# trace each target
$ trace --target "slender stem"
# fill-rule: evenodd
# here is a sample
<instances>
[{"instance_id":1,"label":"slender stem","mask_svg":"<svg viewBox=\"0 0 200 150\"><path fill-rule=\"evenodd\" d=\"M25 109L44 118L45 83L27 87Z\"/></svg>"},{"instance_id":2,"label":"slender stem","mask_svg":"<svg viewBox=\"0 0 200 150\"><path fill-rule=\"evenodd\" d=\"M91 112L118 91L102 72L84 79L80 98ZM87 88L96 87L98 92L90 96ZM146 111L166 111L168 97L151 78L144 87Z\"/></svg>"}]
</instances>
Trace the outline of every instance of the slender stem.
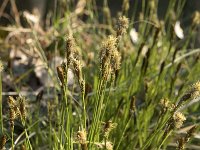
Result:
<instances>
[{"instance_id":1,"label":"slender stem","mask_svg":"<svg viewBox=\"0 0 200 150\"><path fill-rule=\"evenodd\" d=\"M161 148L161 147L170 135L173 130L170 130L164 138L163 136L163 139L161 143L158 148L158 150L162 149Z\"/></svg>"},{"instance_id":2,"label":"slender stem","mask_svg":"<svg viewBox=\"0 0 200 150\"><path fill-rule=\"evenodd\" d=\"M14 150L14 126L12 130L11 128L12 132L11 130L12 142L11 141L12 144L12 150Z\"/></svg>"},{"instance_id":3,"label":"slender stem","mask_svg":"<svg viewBox=\"0 0 200 150\"><path fill-rule=\"evenodd\" d=\"M28 134L26 129L26 125L25 121L21 116L21 120L24 128L25 135L28 143L28 145L30 149L31 150L32 150L32 148Z\"/></svg>"},{"instance_id":4,"label":"slender stem","mask_svg":"<svg viewBox=\"0 0 200 150\"><path fill-rule=\"evenodd\" d=\"M83 117L84 115L83 121L84 119L84 127L86 131L87 126L86 121L87 123L87 116L86 107L85 96L85 92L83 92L82 95L83 107L84 113Z\"/></svg>"},{"instance_id":5,"label":"slender stem","mask_svg":"<svg viewBox=\"0 0 200 150\"><path fill-rule=\"evenodd\" d=\"M118 150L121 143L124 137L124 135L130 121L131 121L132 115L131 115L124 129L120 139L117 146L116 150Z\"/></svg>"},{"instance_id":6,"label":"slender stem","mask_svg":"<svg viewBox=\"0 0 200 150\"><path fill-rule=\"evenodd\" d=\"M1 134L3 134L3 117L2 108L3 104L2 99L2 81L1 72L0 75L0 118L1 118L0 122L1 130Z\"/></svg>"}]
</instances>

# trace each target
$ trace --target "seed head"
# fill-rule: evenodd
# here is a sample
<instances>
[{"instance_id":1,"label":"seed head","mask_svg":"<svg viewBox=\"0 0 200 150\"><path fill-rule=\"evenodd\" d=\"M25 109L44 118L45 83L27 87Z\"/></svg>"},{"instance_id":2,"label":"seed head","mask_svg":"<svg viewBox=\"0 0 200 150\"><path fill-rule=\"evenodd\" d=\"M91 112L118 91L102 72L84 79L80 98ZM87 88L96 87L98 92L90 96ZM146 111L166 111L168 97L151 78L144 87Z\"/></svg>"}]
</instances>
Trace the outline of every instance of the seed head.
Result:
<instances>
[{"instance_id":1,"label":"seed head","mask_svg":"<svg viewBox=\"0 0 200 150\"><path fill-rule=\"evenodd\" d=\"M18 116L19 112L19 108L17 107L17 103L15 99L11 96L9 96L7 101L9 106L9 118L11 130L13 131L14 127L14 121L17 116Z\"/></svg>"},{"instance_id":2,"label":"seed head","mask_svg":"<svg viewBox=\"0 0 200 150\"><path fill-rule=\"evenodd\" d=\"M8 99L8 103L9 107L13 107L16 106L16 100L11 96L9 96Z\"/></svg>"},{"instance_id":3,"label":"seed head","mask_svg":"<svg viewBox=\"0 0 200 150\"><path fill-rule=\"evenodd\" d=\"M65 80L64 73L65 75L63 68L61 66L57 66L57 71L58 77L60 80L63 85Z\"/></svg>"},{"instance_id":4,"label":"seed head","mask_svg":"<svg viewBox=\"0 0 200 150\"><path fill-rule=\"evenodd\" d=\"M68 36L66 39L66 53L67 63L67 67L69 67L71 63L72 59L72 57L73 59L76 52L75 38L74 40L73 36Z\"/></svg>"},{"instance_id":5,"label":"seed head","mask_svg":"<svg viewBox=\"0 0 200 150\"><path fill-rule=\"evenodd\" d=\"M9 117L11 130L13 131L14 129L14 121L16 117L16 114L13 108L10 108L9 114L10 116Z\"/></svg>"},{"instance_id":6,"label":"seed head","mask_svg":"<svg viewBox=\"0 0 200 150\"><path fill-rule=\"evenodd\" d=\"M162 98L160 102L160 106L162 107L164 111L166 110L170 110L170 111L175 109L175 105L170 102L169 99L165 98Z\"/></svg>"},{"instance_id":7,"label":"seed head","mask_svg":"<svg viewBox=\"0 0 200 150\"><path fill-rule=\"evenodd\" d=\"M104 7L103 9L103 13L106 19L106 20L110 20L111 18L111 16L109 7Z\"/></svg>"},{"instance_id":8,"label":"seed head","mask_svg":"<svg viewBox=\"0 0 200 150\"><path fill-rule=\"evenodd\" d=\"M117 38L113 37L115 36L109 35L111 36L107 36L109 37L103 41L102 44L100 54L101 59L103 59L103 57L108 57L109 59L110 55L111 57L112 51L116 50Z\"/></svg>"},{"instance_id":9,"label":"seed head","mask_svg":"<svg viewBox=\"0 0 200 150\"><path fill-rule=\"evenodd\" d=\"M179 128L181 127L183 123L186 119L184 115L180 112L176 112L173 116L173 126L178 129Z\"/></svg>"},{"instance_id":10,"label":"seed head","mask_svg":"<svg viewBox=\"0 0 200 150\"><path fill-rule=\"evenodd\" d=\"M109 63L107 63L109 62L105 63L103 69L101 69L103 78L105 81L108 80L110 80L112 73L112 69Z\"/></svg>"},{"instance_id":11,"label":"seed head","mask_svg":"<svg viewBox=\"0 0 200 150\"><path fill-rule=\"evenodd\" d=\"M25 106L26 108L25 101L26 101L25 97L20 96L16 99L18 100L18 106L19 104L18 108L19 107L20 114L23 120L24 119L25 121L26 117L26 110Z\"/></svg>"},{"instance_id":12,"label":"seed head","mask_svg":"<svg viewBox=\"0 0 200 150\"><path fill-rule=\"evenodd\" d=\"M106 79L109 77L112 72L114 68L112 67L116 67L117 70L119 67L119 62L121 58L119 54L115 51L117 51L116 43L117 45L116 41L117 43L117 38L116 38L111 35L107 38L107 39L102 42L102 44L100 54L100 67L101 73L103 77L106 77ZM113 62L113 58L117 60L115 60ZM117 61L118 64L114 63Z\"/></svg>"},{"instance_id":13,"label":"seed head","mask_svg":"<svg viewBox=\"0 0 200 150\"><path fill-rule=\"evenodd\" d=\"M112 129L116 128L117 124L116 123L112 123L112 122L110 119L108 122L104 123L104 129L103 127L104 133L104 137L107 138L108 138L109 135L112 130Z\"/></svg>"},{"instance_id":14,"label":"seed head","mask_svg":"<svg viewBox=\"0 0 200 150\"><path fill-rule=\"evenodd\" d=\"M155 10L156 8L156 4L155 0L150 0L149 2L149 6L151 10Z\"/></svg>"},{"instance_id":15,"label":"seed head","mask_svg":"<svg viewBox=\"0 0 200 150\"><path fill-rule=\"evenodd\" d=\"M112 59L112 67L114 71L116 71L120 69L121 61L121 55L116 49L114 52L113 50Z\"/></svg>"},{"instance_id":16,"label":"seed head","mask_svg":"<svg viewBox=\"0 0 200 150\"><path fill-rule=\"evenodd\" d=\"M87 134L85 130L81 130L83 131L78 131L76 137L79 143L82 144L86 144L87 142Z\"/></svg>"},{"instance_id":17,"label":"seed head","mask_svg":"<svg viewBox=\"0 0 200 150\"><path fill-rule=\"evenodd\" d=\"M178 150L182 150L186 147L184 147L185 143L183 142L185 142L183 137L182 137L177 141L178 147L177 146Z\"/></svg>"},{"instance_id":18,"label":"seed head","mask_svg":"<svg viewBox=\"0 0 200 150\"><path fill-rule=\"evenodd\" d=\"M198 126L193 126L187 133L185 136L186 137L180 137L182 138L178 139L177 144L178 142L178 149L180 150L184 149L185 144L188 142L189 142L190 139L193 135L197 127Z\"/></svg>"},{"instance_id":19,"label":"seed head","mask_svg":"<svg viewBox=\"0 0 200 150\"><path fill-rule=\"evenodd\" d=\"M181 97L180 101L179 101L177 106L178 106L182 105L182 103L190 99L194 99L200 96L200 81L197 81L196 83L191 86L185 94Z\"/></svg>"},{"instance_id":20,"label":"seed head","mask_svg":"<svg viewBox=\"0 0 200 150\"><path fill-rule=\"evenodd\" d=\"M8 100L9 110L9 117L11 128L12 131L14 128L14 121L18 116L22 117L20 118L25 120L26 116L25 103L25 97L19 96L19 98L18 96L16 100L11 96L9 96L7 102Z\"/></svg>"},{"instance_id":21,"label":"seed head","mask_svg":"<svg viewBox=\"0 0 200 150\"><path fill-rule=\"evenodd\" d=\"M200 96L200 81L196 82L196 83L192 85L190 92L192 95L191 94L192 98L196 98Z\"/></svg>"},{"instance_id":22,"label":"seed head","mask_svg":"<svg viewBox=\"0 0 200 150\"><path fill-rule=\"evenodd\" d=\"M57 71L58 77L63 85L64 83L65 85L65 81L67 78L67 72L66 74L67 70L66 65L67 64L63 63L61 65L57 67Z\"/></svg>"},{"instance_id":23,"label":"seed head","mask_svg":"<svg viewBox=\"0 0 200 150\"><path fill-rule=\"evenodd\" d=\"M125 13L127 13L130 7L129 0L123 0L122 9Z\"/></svg>"},{"instance_id":24,"label":"seed head","mask_svg":"<svg viewBox=\"0 0 200 150\"><path fill-rule=\"evenodd\" d=\"M78 78L78 79L82 78L81 74L82 76L82 65L81 61L77 59L73 59L73 63L74 71L76 75Z\"/></svg>"},{"instance_id":25,"label":"seed head","mask_svg":"<svg viewBox=\"0 0 200 150\"><path fill-rule=\"evenodd\" d=\"M5 148L6 140L6 135L3 135L0 140L0 150L3 150Z\"/></svg>"},{"instance_id":26,"label":"seed head","mask_svg":"<svg viewBox=\"0 0 200 150\"><path fill-rule=\"evenodd\" d=\"M196 124L195 126L192 127L187 133L185 137L185 141L188 142L191 137L192 137L197 128Z\"/></svg>"},{"instance_id":27,"label":"seed head","mask_svg":"<svg viewBox=\"0 0 200 150\"><path fill-rule=\"evenodd\" d=\"M81 130L83 131L78 131L77 133L77 137L76 137L78 141L81 145L81 149L83 150L87 150L87 134L85 130Z\"/></svg>"},{"instance_id":28,"label":"seed head","mask_svg":"<svg viewBox=\"0 0 200 150\"><path fill-rule=\"evenodd\" d=\"M109 150L113 150L113 146L112 142L108 141L104 142L103 142L98 145L100 147L98 148Z\"/></svg>"},{"instance_id":29,"label":"seed head","mask_svg":"<svg viewBox=\"0 0 200 150\"><path fill-rule=\"evenodd\" d=\"M119 17L117 25L117 37L124 35L127 31L125 30L127 30L129 25L129 21L128 18L124 17L126 16L122 16L120 17Z\"/></svg>"},{"instance_id":30,"label":"seed head","mask_svg":"<svg viewBox=\"0 0 200 150\"><path fill-rule=\"evenodd\" d=\"M200 23L200 12L199 11L195 11L194 15L193 16L193 24L195 25L199 25Z\"/></svg>"},{"instance_id":31,"label":"seed head","mask_svg":"<svg viewBox=\"0 0 200 150\"><path fill-rule=\"evenodd\" d=\"M82 65L81 61L77 59L73 59L73 62L74 72L78 79L78 80L82 93L85 93L85 80L83 78L82 69Z\"/></svg>"}]
</instances>

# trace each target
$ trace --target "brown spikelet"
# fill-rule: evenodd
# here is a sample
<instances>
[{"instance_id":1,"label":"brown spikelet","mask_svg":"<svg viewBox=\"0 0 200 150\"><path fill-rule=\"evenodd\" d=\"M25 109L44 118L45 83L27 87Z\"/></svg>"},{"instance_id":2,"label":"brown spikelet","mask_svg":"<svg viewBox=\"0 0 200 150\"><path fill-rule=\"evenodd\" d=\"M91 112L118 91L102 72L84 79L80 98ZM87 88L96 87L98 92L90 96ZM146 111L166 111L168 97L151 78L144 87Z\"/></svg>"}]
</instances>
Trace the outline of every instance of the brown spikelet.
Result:
<instances>
[{"instance_id":1,"label":"brown spikelet","mask_svg":"<svg viewBox=\"0 0 200 150\"><path fill-rule=\"evenodd\" d=\"M64 83L64 79L65 79L64 75L64 71L62 67L61 66L57 66L57 73L60 80L63 85Z\"/></svg>"},{"instance_id":2,"label":"brown spikelet","mask_svg":"<svg viewBox=\"0 0 200 150\"><path fill-rule=\"evenodd\" d=\"M64 83L67 82L67 68L66 63L63 62L60 66L57 66L57 71L58 77L62 84L62 85L66 84Z\"/></svg>"},{"instance_id":3,"label":"brown spikelet","mask_svg":"<svg viewBox=\"0 0 200 150\"><path fill-rule=\"evenodd\" d=\"M178 145L177 149L179 150L183 150L184 148L184 138L182 136L178 141Z\"/></svg>"},{"instance_id":4,"label":"brown spikelet","mask_svg":"<svg viewBox=\"0 0 200 150\"><path fill-rule=\"evenodd\" d=\"M14 129L14 121L16 117L18 114L18 109L16 101L12 96L9 96L7 101L9 106L9 119L10 125L12 132Z\"/></svg>"},{"instance_id":5,"label":"brown spikelet","mask_svg":"<svg viewBox=\"0 0 200 150\"><path fill-rule=\"evenodd\" d=\"M70 35L66 37L66 53L67 63L67 67L68 69L72 61L72 58L74 58L74 53L75 55L76 49L75 40L72 35Z\"/></svg>"},{"instance_id":6,"label":"brown spikelet","mask_svg":"<svg viewBox=\"0 0 200 150\"><path fill-rule=\"evenodd\" d=\"M10 108L9 115L10 125L12 132L14 129L14 121L16 117L16 114L13 108L11 106Z\"/></svg>"},{"instance_id":7,"label":"brown spikelet","mask_svg":"<svg viewBox=\"0 0 200 150\"><path fill-rule=\"evenodd\" d=\"M190 87L187 91L181 98L177 105L177 107L181 106L182 104L183 103L189 100L190 99L194 99L200 96L200 81L198 81Z\"/></svg>"},{"instance_id":8,"label":"brown spikelet","mask_svg":"<svg viewBox=\"0 0 200 150\"><path fill-rule=\"evenodd\" d=\"M15 113L15 117L19 116L20 114L19 105L18 104L18 100L16 100L11 96L9 96L7 101L9 106L9 108L11 108Z\"/></svg>"},{"instance_id":9,"label":"brown spikelet","mask_svg":"<svg viewBox=\"0 0 200 150\"><path fill-rule=\"evenodd\" d=\"M82 77L82 66L81 61L77 59L73 59L73 61L74 71L78 79L81 79Z\"/></svg>"},{"instance_id":10,"label":"brown spikelet","mask_svg":"<svg viewBox=\"0 0 200 150\"><path fill-rule=\"evenodd\" d=\"M73 59L73 64L74 72L78 79L78 80L81 90L82 93L85 93L85 81L83 77L82 70L82 65L81 61L77 59Z\"/></svg>"},{"instance_id":11,"label":"brown spikelet","mask_svg":"<svg viewBox=\"0 0 200 150\"><path fill-rule=\"evenodd\" d=\"M193 126L187 133L185 136L186 137L182 137L177 141L178 145L177 149L178 147L178 150L183 150L186 143L188 143L190 139L193 135L196 130L197 126Z\"/></svg>"},{"instance_id":12,"label":"brown spikelet","mask_svg":"<svg viewBox=\"0 0 200 150\"><path fill-rule=\"evenodd\" d=\"M5 146L6 142L6 135L3 135L0 140L0 150L3 150Z\"/></svg>"},{"instance_id":13,"label":"brown spikelet","mask_svg":"<svg viewBox=\"0 0 200 150\"><path fill-rule=\"evenodd\" d=\"M8 99L8 103L9 107L14 107L16 104L16 100L11 96L9 96Z\"/></svg>"},{"instance_id":14,"label":"brown spikelet","mask_svg":"<svg viewBox=\"0 0 200 150\"><path fill-rule=\"evenodd\" d=\"M197 127L195 124L187 133L185 139L185 140L187 143L192 135L193 137L194 132L196 131Z\"/></svg>"},{"instance_id":15,"label":"brown spikelet","mask_svg":"<svg viewBox=\"0 0 200 150\"><path fill-rule=\"evenodd\" d=\"M26 100L25 97L20 96L19 98L18 96L18 100L19 106L18 105L20 113L20 114L23 120L24 119L25 121L26 117L26 110L25 106L26 108L25 101Z\"/></svg>"}]
</instances>

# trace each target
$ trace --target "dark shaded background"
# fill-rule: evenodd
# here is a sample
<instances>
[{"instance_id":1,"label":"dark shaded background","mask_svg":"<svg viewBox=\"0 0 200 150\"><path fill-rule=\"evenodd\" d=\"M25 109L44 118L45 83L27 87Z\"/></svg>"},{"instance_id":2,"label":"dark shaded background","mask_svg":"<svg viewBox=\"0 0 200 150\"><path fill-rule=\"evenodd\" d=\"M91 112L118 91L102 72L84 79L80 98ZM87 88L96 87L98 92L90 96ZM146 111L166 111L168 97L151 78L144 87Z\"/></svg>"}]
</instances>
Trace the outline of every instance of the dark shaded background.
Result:
<instances>
[{"instance_id":1,"label":"dark shaded background","mask_svg":"<svg viewBox=\"0 0 200 150\"><path fill-rule=\"evenodd\" d=\"M60 12L62 6L64 10L68 8L70 8L66 6L71 5L68 0L14 0L0 0L0 24L1 26L5 26L9 24L15 23L16 19L16 13L11 2L12 1L16 3L16 7L19 13L20 18L19 19L22 25L24 26L25 24L23 20L22 13L24 11L30 11L28 12L39 14L40 18L40 22L41 26L45 27L45 21L49 13L51 14L51 18L52 16ZM192 16L195 11L200 11L200 0L186 0L186 3L182 14L180 19L182 28L186 28L191 25L192 20ZM115 17L117 14L122 8L122 6L123 0L108 0L108 5L110 9L112 17ZM142 0L129 0L130 8L128 14L129 17L131 17L134 10L132 9L136 8L136 17L135 19L137 20L142 7ZM158 16L161 21L164 17L169 3L169 0L159 0L158 9ZM97 5L97 10L99 11L100 17L103 17L102 13L102 9L104 0L96 0L95 2ZM197 45L198 48L200 45L200 25L197 30L198 31L198 35L196 39L198 44ZM79 0L74 0L73 3L74 7L78 1ZM137 4L137 8L133 6ZM178 0L176 1L180 1L182 0ZM147 3L148 0L146 0Z\"/></svg>"}]
</instances>

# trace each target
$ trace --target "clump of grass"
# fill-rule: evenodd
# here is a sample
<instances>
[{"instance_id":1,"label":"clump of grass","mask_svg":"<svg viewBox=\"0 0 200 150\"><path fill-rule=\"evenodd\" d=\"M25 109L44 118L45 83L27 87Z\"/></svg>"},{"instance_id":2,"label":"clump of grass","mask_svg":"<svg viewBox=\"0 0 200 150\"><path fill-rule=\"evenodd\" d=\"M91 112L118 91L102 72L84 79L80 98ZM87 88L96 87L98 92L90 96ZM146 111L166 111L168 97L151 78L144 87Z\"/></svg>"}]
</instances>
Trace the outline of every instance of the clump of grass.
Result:
<instances>
[{"instance_id":1,"label":"clump of grass","mask_svg":"<svg viewBox=\"0 0 200 150\"><path fill-rule=\"evenodd\" d=\"M130 16L134 19L129 19L126 17L132 8L128 0L123 0L121 15L116 22L111 20L111 12L108 5L109 1L105 0L103 4L103 12L106 18L101 25L98 20L98 9L93 1L87 2L80 0L78 5L83 4L81 7L81 12L78 17L73 11L74 5L72 0L68 8L71 8L59 17L64 16L62 19L55 20L55 25L52 27L53 33L59 33L59 37L55 37L55 41L51 43L49 47L55 46L55 56L60 52L64 59L62 63L56 67L60 86L53 87L53 93L51 88L47 88L47 92L43 94L39 93L35 100L31 101L31 109L27 114L26 107L26 98L21 96L17 97L8 97L10 130L3 126L3 121L2 106L2 99L1 102L1 118L2 135L8 135L8 140L2 140L2 147L6 147L26 149L76 149L80 150L101 149L115 150L122 149L166 149L178 139L178 148L182 150L184 146L190 139L191 143L198 144L191 138L195 131L195 127L189 130L185 136L181 137L177 131L189 125L197 124L198 120L190 116L195 116L194 112L199 109L200 105L185 110L181 109L191 101L199 98L200 94L199 81L194 84L188 89L188 85L199 79L199 56L193 56L200 53L198 49L191 52L187 49L192 47L191 41L199 23L198 13L194 13L192 25L188 29L191 33L183 39L178 39L174 31L174 25L179 19L184 5L184 1L176 1L170 0L166 15L163 20L159 20L157 12L158 0L153 0L146 2L142 0L142 10L138 17L139 21L134 20L136 16ZM39 49L39 52L51 77L56 76L48 64L47 58L50 59L54 54L45 53L46 49L42 45L38 39L37 33L34 29L30 31L34 38L36 45L26 45L28 48ZM128 30L131 28L137 24L136 30L138 35L137 41L132 43L129 37ZM71 69L75 77L73 85L68 85L68 73ZM22 130L20 134L16 131L20 123ZM15 85L17 92L21 89ZM0 88L0 96L2 96L2 91ZM137 3L135 3L135 10L137 7ZM87 19L84 21L79 18ZM45 102L47 106L43 106Z\"/></svg>"}]
</instances>

